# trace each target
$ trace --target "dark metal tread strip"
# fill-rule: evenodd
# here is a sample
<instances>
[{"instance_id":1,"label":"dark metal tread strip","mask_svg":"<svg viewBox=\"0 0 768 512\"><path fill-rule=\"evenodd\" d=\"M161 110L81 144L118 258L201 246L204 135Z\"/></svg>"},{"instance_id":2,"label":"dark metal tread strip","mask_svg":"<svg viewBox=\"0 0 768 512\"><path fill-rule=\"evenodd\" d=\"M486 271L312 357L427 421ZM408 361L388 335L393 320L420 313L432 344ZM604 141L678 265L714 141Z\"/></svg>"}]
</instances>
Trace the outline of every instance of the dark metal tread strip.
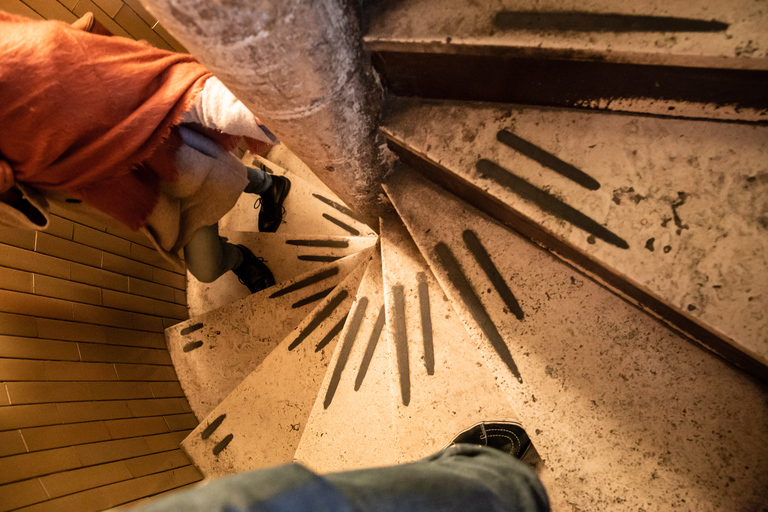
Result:
<instances>
[{"instance_id":1,"label":"dark metal tread strip","mask_svg":"<svg viewBox=\"0 0 768 512\"><path fill-rule=\"evenodd\" d=\"M342 331L347 319L348 313L338 321L318 344L315 348L315 352L318 352L324 349L333 339L337 335Z\"/></svg>"},{"instance_id":2,"label":"dark metal tread strip","mask_svg":"<svg viewBox=\"0 0 768 512\"><path fill-rule=\"evenodd\" d=\"M300 289L307 287L336 275L340 272L338 267L332 267L316 274L310 276L273 293L269 298L277 298L288 294Z\"/></svg>"},{"instance_id":3,"label":"dark metal tread strip","mask_svg":"<svg viewBox=\"0 0 768 512\"><path fill-rule=\"evenodd\" d=\"M520 320L524 319L524 314L516 298L504 279L493 262L489 254L475 233L469 229L463 232L463 238L468 248L499 294L509 310Z\"/></svg>"},{"instance_id":4,"label":"dark metal tread strip","mask_svg":"<svg viewBox=\"0 0 768 512\"><path fill-rule=\"evenodd\" d=\"M428 375L434 375L435 367L435 362L433 332L429 294L429 288L424 275L420 273L420 281L418 287L420 306L422 333L424 352L424 361L426 370Z\"/></svg>"},{"instance_id":5,"label":"dark metal tread strip","mask_svg":"<svg viewBox=\"0 0 768 512\"><path fill-rule=\"evenodd\" d=\"M201 439L205 440L218 428L226 417L226 414L222 414L215 419L205 428L201 434Z\"/></svg>"},{"instance_id":6,"label":"dark metal tread strip","mask_svg":"<svg viewBox=\"0 0 768 512\"><path fill-rule=\"evenodd\" d=\"M381 305L374 327L370 337L355 381L354 390L358 391L362 384L366 375L385 324L386 317L385 312L385 306Z\"/></svg>"},{"instance_id":7,"label":"dark metal tread strip","mask_svg":"<svg viewBox=\"0 0 768 512\"><path fill-rule=\"evenodd\" d=\"M330 294L336 287L331 287L321 291L310 296L300 300L293 304L291 308L296 309L304 306L318 301L324 298Z\"/></svg>"},{"instance_id":8,"label":"dark metal tread strip","mask_svg":"<svg viewBox=\"0 0 768 512\"><path fill-rule=\"evenodd\" d=\"M332 298L313 318L310 322L291 344L288 348L289 351L294 349L300 345L322 322L330 316L333 312L348 296L348 292L346 289L342 289L339 293Z\"/></svg>"},{"instance_id":9,"label":"dark metal tread strip","mask_svg":"<svg viewBox=\"0 0 768 512\"><path fill-rule=\"evenodd\" d=\"M334 396L339 384L342 373L346 365L362 323L369 301L367 297L362 297L358 303L348 329L335 366L329 384L324 401L324 409L328 408L332 402Z\"/></svg>"},{"instance_id":10,"label":"dark metal tread strip","mask_svg":"<svg viewBox=\"0 0 768 512\"><path fill-rule=\"evenodd\" d=\"M620 237L584 214L561 201L551 194L536 187L497 164L486 159L480 159L476 166L483 178L489 179L504 187L524 199L533 203L544 211L577 227L619 248L629 249L628 243Z\"/></svg>"},{"instance_id":11,"label":"dark metal tread strip","mask_svg":"<svg viewBox=\"0 0 768 512\"><path fill-rule=\"evenodd\" d=\"M214 447L212 452L215 457L222 451L226 448L233 438L233 434L230 433L218 443Z\"/></svg>"},{"instance_id":12,"label":"dark metal tread strip","mask_svg":"<svg viewBox=\"0 0 768 512\"><path fill-rule=\"evenodd\" d=\"M199 341L190 342L184 345L182 349L184 353L190 352L196 349L201 347L203 345L203 341L197 340Z\"/></svg>"},{"instance_id":13,"label":"dark metal tread strip","mask_svg":"<svg viewBox=\"0 0 768 512\"><path fill-rule=\"evenodd\" d=\"M453 286L458 289L461 297L475 320L501 359L518 381L522 383L522 378L509 350L485 308L463 272L461 267L448 246L440 241L435 247L435 251L440 262Z\"/></svg>"},{"instance_id":14,"label":"dark metal tread strip","mask_svg":"<svg viewBox=\"0 0 768 512\"><path fill-rule=\"evenodd\" d=\"M397 285L392 288L394 303L394 323L395 330L394 335L395 339L396 357L398 369L402 401L403 405L408 406L410 402L410 376L408 346L405 312L405 306L404 287L401 285Z\"/></svg>"},{"instance_id":15,"label":"dark metal tread strip","mask_svg":"<svg viewBox=\"0 0 768 512\"><path fill-rule=\"evenodd\" d=\"M596 180L581 170L539 147L523 139L507 130L502 130L497 133L497 140L514 150L548 168L567 178L581 186L590 190L596 190L600 188L600 183Z\"/></svg>"},{"instance_id":16,"label":"dark metal tread strip","mask_svg":"<svg viewBox=\"0 0 768 512\"><path fill-rule=\"evenodd\" d=\"M365 224L365 221L361 218L353 211L347 207L325 197L315 193L311 194L319 200L335 209L341 213L361 223Z\"/></svg>"},{"instance_id":17,"label":"dark metal tread strip","mask_svg":"<svg viewBox=\"0 0 768 512\"><path fill-rule=\"evenodd\" d=\"M328 220L334 224L349 232L352 236L358 236L360 233L360 231L349 225L323 212L322 217Z\"/></svg>"},{"instance_id":18,"label":"dark metal tread strip","mask_svg":"<svg viewBox=\"0 0 768 512\"><path fill-rule=\"evenodd\" d=\"M330 263L339 260L344 256L317 255L300 255L296 258L302 261L323 262Z\"/></svg>"},{"instance_id":19,"label":"dark metal tread strip","mask_svg":"<svg viewBox=\"0 0 768 512\"><path fill-rule=\"evenodd\" d=\"M203 328L205 324L201 323L197 323L195 324L182 329L180 332L181 335L187 335L192 333Z\"/></svg>"},{"instance_id":20,"label":"dark metal tread strip","mask_svg":"<svg viewBox=\"0 0 768 512\"><path fill-rule=\"evenodd\" d=\"M285 244L304 247L315 247L338 248L348 248L350 243L346 240L322 240L300 239L293 239L289 240L286 240Z\"/></svg>"},{"instance_id":21,"label":"dark metal tread strip","mask_svg":"<svg viewBox=\"0 0 768 512\"><path fill-rule=\"evenodd\" d=\"M502 30L558 31L581 32L603 32L620 33L643 32L721 32L728 29L730 24L714 20L662 16L636 15L571 11L546 12L538 11L521 11L501 10L494 18L494 26Z\"/></svg>"}]
</instances>

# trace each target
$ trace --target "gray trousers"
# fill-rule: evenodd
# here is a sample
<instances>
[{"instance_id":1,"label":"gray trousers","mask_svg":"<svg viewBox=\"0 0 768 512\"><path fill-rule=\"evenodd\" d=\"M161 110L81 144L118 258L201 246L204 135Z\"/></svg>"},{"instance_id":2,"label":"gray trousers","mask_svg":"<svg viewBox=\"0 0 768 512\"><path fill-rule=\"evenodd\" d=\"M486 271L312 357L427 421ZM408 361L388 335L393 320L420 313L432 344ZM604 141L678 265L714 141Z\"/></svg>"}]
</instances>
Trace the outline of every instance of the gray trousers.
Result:
<instances>
[{"instance_id":1,"label":"gray trousers","mask_svg":"<svg viewBox=\"0 0 768 512\"><path fill-rule=\"evenodd\" d=\"M184 247L184 255L188 271L199 281L205 283L211 283L228 271L235 269L243 262L242 252L235 246L221 239L218 230L218 224L197 229L190 240ZM261 194L270 188L272 184L271 176L262 170L251 167L247 168L249 183L245 190L250 193Z\"/></svg>"},{"instance_id":2,"label":"gray trousers","mask_svg":"<svg viewBox=\"0 0 768 512\"><path fill-rule=\"evenodd\" d=\"M456 512L479 511L502 512L544 512L550 510L547 495L539 479L527 465L500 451L475 445L455 445L421 461L403 465L338 473L320 476L299 465L289 465L230 476L150 503L139 510L146 511L210 511L331 512L418 512L435 511Z\"/></svg>"},{"instance_id":3,"label":"gray trousers","mask_svg":"<svg viewBox=\"0 0 768 512\"><path fill-rule=\"evenodd\" d=\"M184 115L183 122L196 123L231 134L247 136L273 144L279 142L242 103L238 100L215 78L211 78L206 81L204 88L196 98L193 107ZM242 254L238 248L220 239L218 232L218 224L197 229L183 250L188 270L199 282L209 283L214 281L225 273L238 267L242 262ZM271 186L271 177L261 169L247 168L249 183L245 191L250 193L261 194Z\"/></svg>"}]
</instances>

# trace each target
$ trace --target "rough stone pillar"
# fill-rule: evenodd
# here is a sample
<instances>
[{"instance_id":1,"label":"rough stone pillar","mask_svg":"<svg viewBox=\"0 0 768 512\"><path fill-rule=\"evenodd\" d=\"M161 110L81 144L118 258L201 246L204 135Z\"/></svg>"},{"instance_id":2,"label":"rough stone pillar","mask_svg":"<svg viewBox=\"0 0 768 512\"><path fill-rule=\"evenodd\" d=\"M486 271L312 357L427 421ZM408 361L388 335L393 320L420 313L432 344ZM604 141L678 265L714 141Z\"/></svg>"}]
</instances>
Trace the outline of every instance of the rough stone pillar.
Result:
<instances>
[{"instance_id":1,"label":"rough stone pillar","mask_svg":"<svg viewBox=\"0 0 768 512\"><path fill-rule=\"evenodd\" d=\"M372 225L378 227L379 185L391 168L389 154L376 129L383 102L383 92L362 49L359 24L352 0L142 0L151 13L194 55L206 66L338 195Z\"/></svg>"}]
</instances>

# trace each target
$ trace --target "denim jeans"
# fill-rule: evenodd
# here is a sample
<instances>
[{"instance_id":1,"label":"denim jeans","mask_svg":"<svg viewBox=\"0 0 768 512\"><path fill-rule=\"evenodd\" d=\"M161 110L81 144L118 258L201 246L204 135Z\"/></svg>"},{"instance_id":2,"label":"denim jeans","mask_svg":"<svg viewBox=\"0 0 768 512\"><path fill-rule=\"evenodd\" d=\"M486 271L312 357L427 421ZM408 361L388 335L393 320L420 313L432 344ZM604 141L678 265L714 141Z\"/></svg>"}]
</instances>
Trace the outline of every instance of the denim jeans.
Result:
<instances>
[{"instance_id":1,"label":"denim jeans","mask_svg":"<svg viewBox=\"0 0 768 512\"><path fill-rule=\"evenodd\" d=\"M143 511L259 511L300 512L304 511L375 512L419 512L434 511L457 512L473 511L510 512L542 512L550 510L546 492L535 474L527 465L504 453L490 448L473 445L455 445L425 459L412 463L389 467L351 471L320 476L299 465L288 465L230 476L150 503L139 509Z\"/></svg>"},{"instance_id":2,"label":"denim jeans","mask_svg":"<svg viewBox=\"0 0 768 512\"><path fill-rule=\"evenodd\" d=\"M236 246L221 239L218 230L218 224L199 228L184 247L184 254L188 271L199 281L205 283L210 283L221 277L225 273L238 267L243 262L243 256L241 252ZM249 182L245 189L247 193L261 194L268 190L272 184L271 176L263 170L248 167L247 171Z\"/></svg>"}]
</instances>

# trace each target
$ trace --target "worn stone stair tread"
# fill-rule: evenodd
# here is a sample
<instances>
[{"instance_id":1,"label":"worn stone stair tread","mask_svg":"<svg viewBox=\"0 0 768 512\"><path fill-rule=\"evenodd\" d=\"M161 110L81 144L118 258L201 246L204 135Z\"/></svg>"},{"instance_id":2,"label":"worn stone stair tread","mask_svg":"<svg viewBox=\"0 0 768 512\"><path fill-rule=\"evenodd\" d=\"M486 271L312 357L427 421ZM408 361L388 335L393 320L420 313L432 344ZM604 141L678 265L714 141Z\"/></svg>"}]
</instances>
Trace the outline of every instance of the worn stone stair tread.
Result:
<instances>
[{"instance_id":1,"label":"worn stone stair tread","mask_svg":"<svg viewBox=\"0 0 768 512\"><path fill-rule=\"evenodd\" d=\"M627 296L763 380L768 381L768 180L764 165L768 155L768 127L702 121L680 120L530 107L400 100L383 129L399 153L432 177L512 227L533 238ZM560 218L525 198L512 174L539 189L539 199L549 204L559 200L592 220L596 235L576 226L573 211ZM600 187L593 191L552 169L571 165ZM507 144L528 144L516 151Z\"/></svg>"},{"instance_id":2,"label":"worn stone stair tread","mask_svg":"<svg viewBox=\"0 0 768 512\"><path fill-rule=\"evenodd\" d=\"M364 40L371 49L397 48L396 44L419 43L432 49L437 43L448 47L467 45L508 47L551 52L567 50L576 58L602 58L614 61L642 64L724 67L736 69L768 69L768 14L760 3L744 0L721 3L705 0L661 4L647 1L634 4L631 9L622 3L609 0L539 2L532 0L501 2L490 0L446 0L438 6L428 0L405 0L388 4L372 18ZM540 17L531 23L547 23L547 14L571 12L586 14L617 14L699 20L704 22L719 21L728 24L727 30L680 30L682 37L671 27L667 30L622 30L619 24L613 30L580 30L575 22L573 30L527 29L509 26L514 12L535 11ZM557 21L550 16L550 23Z\"/></svg>"},{"instance_id":3,"label":"worn stone stair tread","mask_svg":"<svg viewBox=\"0 0 768 512\"><path fill-rule=\"evenodd\" d=\"M342 327L354 300L361 279L370 261L371 251L367 251L365 257L323 301L265 357L255 370L248 374L224 400L214 408L195 430L182 443L182 447L205 476L210 478L291 462L324 377Z\"/></svg>"},{"instance_id":4,"label":"worn stone stair tread","mask_svg":"<svg viewBox=\"0 0 768 512\"><path fill-rule=\"evenodd\" d=\"M326 473L397 464L393 442L394 403L390 387L390 351L386 339L385 311L382 290L382 276L381 255L377 250L358 290L356 301L340 337L295 455L295 460L318 473Z\"/></svg>"},{"instance_id":5,"label":"worn stone stair tread","mask_svg":"<svg viewBox=\"0 0 768 512\"><path fill-rule=\"evenodd\" d=\"M504 57L543 61L602 63L687 69L768 71L768 12L762 3L749 0L722 2L707 0L662 3L651 1L629 4L613 0L567 1L557 0L547 1L446 0L437 5L429 0L404 0L377 5L369 15L370 21L364 40L367 48L386 68L394 63L404 74L410 66L437 66L471 62L459 59L462 55L519 67L519 61L510 64ZM765 120L765 101L762 108L744 108L732 104L710 105L694 102L691 97L683 98L644 96L601 96L597 93L587 98L578 97L562 99L585 107L650 113L654 114L758 121ZM418 89L424 78L411 72L412 80L423 97L439 97ZM603 80L619 84L624 78L618 71ZM437 89L448 95L456 93L457 83ZM400 65L395 62L405 55L418 57ZM493 79L500 69L487 69L487 77ZM428 76L431 70L422 68L419 74ZM762 79L746 79L754 85ZM518 84L510 83L506 89L514 89ZM658 75L663 79L669 77L663 71ZM427 55L437 56L425 61Z\"/></svg>"},{"instance_id":6,"label":"worn stone stair tread","mask_svg":"<svg viewBox=\"0 0 768 512\"><path fill-rule=\"evenodd\" d=\"M367 249L257 293L218 309L190 319L166 329L165 334L170 354L181 385L193 411L199 420L205 417L310 313L314 310L329 293L358 266L369 258L372 249Z\"/></svg>"},{"instance_id":7,"label":"worn stone stair tread","mask_svg":"<svg viewBox=\"0 0 768 512\"><path fill-rule=\"evenodd\" d=\"M660 324L552 256L416 174L402 172L384 185L387 193L464 324L482 352L548 468L542 475L555 509L628 510L683 507L695 510L752 510L763 506L768 480L768 391L766 387ZM518 304L523 317L513 314Z\"/></svg>"},{"instance_id":8,"label":"worn stone stair tread","mask_svg":"<svg viewBox=\"0 0 768 512\"><path fill-rule=\"evenodd\" d=\"M331 236L375 236L374 232L335 196L328 197L326 188L319 188L286 170L283 175L291 179L291 189L283 205L285 211L282 223L276 232L282 235L303 235L309 233L320 233ZM253 208L259 196L243 193L233 208L220 220L219 225L221 229L233 231L258 232L258 209ZM277 166L273 166L277 175L279 170Z\"/></svg>"},{"instance_id":9,"label":"worn stone stair tread","mask_svg":"<svg viewBox=\"0 0 768 512\"><path fill-rule=\"evenodd\" d=\"M232 243L245 245L258 257L262 257L274 275L276 282L281 283L321 267L325 264L373 246L376 242L376 237L358 237L328 236L312 234L299 236L275 233L242 232L222 229L219 233ZM231 271L211 283L201 283L188 273L187 278L187 298L190 316L197 316L248 296L250 292Z\"/></svg>"},{"instance_id":10,"label":"worn stone stair tread","mask_svg":"<svg viewBox=\"0 0 768 512\"><path fill-rule=\"evenodd\" d=\"M517 417L505 394L497 385L493 375L465 329L401 220L395 214L381 218L381 241L383 258L384 290L392 369L392 388L397 408L394 420L396 448L398 463L411 462L433 454L446 446L461 432L482 421L517 421Z\"/></svg>"},{"instance_id":11,"label":"worn stone stair tread","mask_svg":"<svg viewBox=\"0 0 768 512\"><path fill-rule=\"evenodd\" d=\"M302 178L316 187L332 195L327 197L334 197L335 195L312 171L299 157L282 143L274 146L269 152L265 158L259 158L257 159L278 174L283 174L287 171Z\"/></svg>"}]
</instances>

